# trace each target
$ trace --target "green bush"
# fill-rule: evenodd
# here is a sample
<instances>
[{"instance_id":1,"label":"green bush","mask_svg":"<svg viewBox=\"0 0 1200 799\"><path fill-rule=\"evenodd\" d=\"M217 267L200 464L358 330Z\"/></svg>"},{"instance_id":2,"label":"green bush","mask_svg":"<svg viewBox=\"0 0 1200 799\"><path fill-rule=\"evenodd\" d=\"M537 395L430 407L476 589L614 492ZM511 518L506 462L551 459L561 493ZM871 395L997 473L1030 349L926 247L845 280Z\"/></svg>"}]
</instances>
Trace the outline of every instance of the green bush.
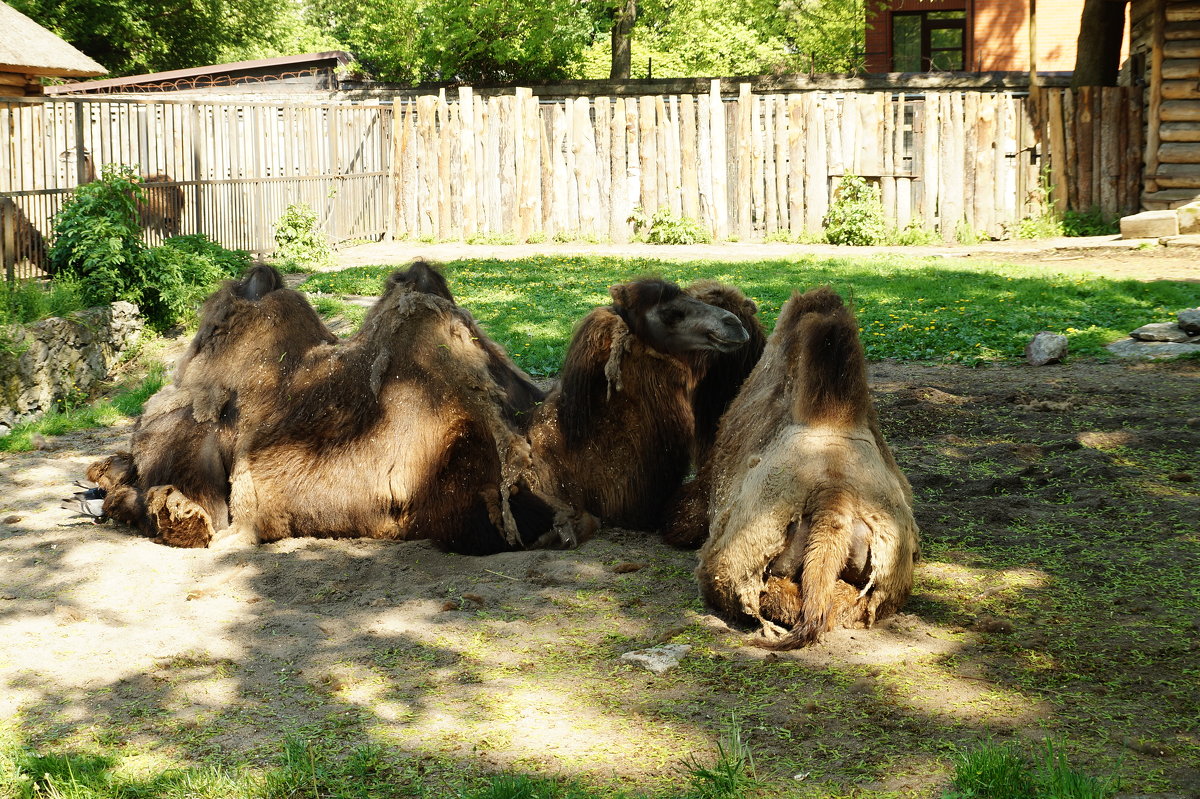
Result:
<instances>
[{"instance_id":1,"label":"green bush","mask_svg":"<svg viewBox=\"0 0 1200 799\"><path fill-rule=\"evenodd\" d=\"M835 197L828 210L823 221L826 241L831 244L865 246L883 243L888 235L878 186L870 183L863 178L853 175L845 175L840 180Z\"/></svg>"},{"instance_id":2,"label":"green bush","mask_svg":"<svg viewBox=\"0 0 1200 799\"><path fill-rule=\"evenodd\" d=\"M650 244L684 244L709 243L713 240L710 231L695 219L687 216L675 216L668 207L661 207L651 216L647 217L643 209L639 205L628 220L635 225L635 232Z\"/></svg>"},{"instance_id":3,"label":"green bush","mask_svg":"<svg viewBox=\"0 0 1200 799\"><path fill-rule=\"evenodd\" d=\"M132 168L118 165L104 165L99 180L80 186L54 219L54 242L49 255L49 265L57 283L65 279L77 281L79 296L85 306L105 305L122 299L137 304L150 327L161 331L189 318L198 303L224 278L239 274L251 263L245 252L228 250L200 235L177 237L156 248L148 248L142 240L135 203L142 196L138 176Z\"/></svg>"},{"instance_id":4,"label":"green bush","mask_svg":"<svg viewBox=\"0 0 1200 799\"><path fill-rule=\"evenodd\" d=\"M1094 206L1086 211L1080 211L1070 210L1065 213L1061 225L1063 235L1073 237L1111 235L1119 233L1119 219L1112 217L1106 216L1100 208Z\"/></svg>"},{"instance_id":5,"label":"green bush","mask_svg":"<svg viewBox=\"0 0 1200 799\"><path fill-rule=\"evenodd\" d=\"M333 263L332 250L327 236L320 230L316 212L308 206L302 203L289 205L276 223L274 237L276 245L275 258L286 263L293 263L301 266L314 267L327 266Z\"/></svg>"}]
</instances>

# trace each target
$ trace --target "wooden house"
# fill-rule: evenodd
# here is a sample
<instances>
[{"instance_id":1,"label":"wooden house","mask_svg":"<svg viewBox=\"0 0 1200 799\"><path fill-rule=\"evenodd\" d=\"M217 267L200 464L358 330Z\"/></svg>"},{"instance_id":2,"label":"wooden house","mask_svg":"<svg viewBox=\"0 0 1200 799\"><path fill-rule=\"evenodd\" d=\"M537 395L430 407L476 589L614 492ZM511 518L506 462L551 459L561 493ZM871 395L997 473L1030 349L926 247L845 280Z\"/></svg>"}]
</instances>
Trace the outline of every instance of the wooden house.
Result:
<instances>
[{"instance_id":1,"label":"wooden house","mask_svg":"<svg viewBox=\"0 0 1200 799\"><path fill-rule=\"evenodd\" d=\"M1132 80L1146 86L1147 121L1144 189L1141 206L1147 210L1166 210L1200 199L1200 0L1131 0L1131 52Z\"/></svg>"},{"instance_id":2,"label":"wooden house","mask_svg":"<svg viewBox=\"0 0 1200 799\"><path fill-rule=\"evenodd\" d=\"M1030 0L878 0L867 3L867 72L874 73L945 71L987 72L1026 72L1030 70L1031 40L1035 46L1036 68L1039 72L1068 72L1074 69L1083 0L1056 0L1037 5L1032 40L1030 28Z\"/></svg>"},{"instance_id":3,"label":"wooden house","mask_svg":"<svg viewBox=\"0 0 1200 799\"><path fill-rule=\"evenodd\" d=\"M42 77L88 77L106 74L105 68L68 43L7 4L0 2L0 97L38 96L43 94Z\"/></svg>"}]
</instances>

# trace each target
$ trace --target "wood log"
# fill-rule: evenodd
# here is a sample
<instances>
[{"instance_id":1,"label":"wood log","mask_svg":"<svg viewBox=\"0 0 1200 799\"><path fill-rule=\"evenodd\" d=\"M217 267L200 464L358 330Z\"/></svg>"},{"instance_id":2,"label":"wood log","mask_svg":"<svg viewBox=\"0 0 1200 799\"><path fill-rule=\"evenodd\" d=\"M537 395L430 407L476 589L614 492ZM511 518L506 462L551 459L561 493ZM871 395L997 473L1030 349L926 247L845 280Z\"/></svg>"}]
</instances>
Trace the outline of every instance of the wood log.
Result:
<instances>
[{"instance_id":1,"label":"wood log","mask_svg":"<svg viewBox=\"0 0 1200 799\"><path fill-rule=\"evenodd\" d=\"M789 232L794 237L798 237L804 232L804 189L806 132L804 124L804 111L803 96L795 93L787 95L787 113L788 121L787 144L789 150L788 157L788 184Z\"/></svg>"},{"instance_id":2,"label":"wood log","mask_svg":"<svg viewBox=\"0 0 1200 799\"><path fill-rule=\"evenodd\" d=\"M726 112L720 92L720 81L715 79L710 82L709 98L711 135L710 140L711 151L710 160L712 175L712 200L714 219L714 236L718 239L726 239L729 233L728 173L729 157L726 147L727 135L725 126Z\"/></svg>"},{"instance_id":3,"label":"wood log","mask_svg":"<svg viewBox=\"0 0 1200 799\"><path fill-rule=\"evenodd\" d=\"M759 235L777 232L777 218L776 197L774 191L774 104L772 96L756 97L756 106L761 107L761 115L756 111L754 122L755 128L754 155L755 181L754 185L756 228Z\"/></svg>"},{"instance_id":4,"label":"wood log","mask_svg":"<svg viewBox=\"0 0 1200 799\"><path fill-rule=\"evenodd\" d=\"M739 85L739 94L737 110L737 145L736 154L737 175L736 208L737 232L740 239L744 241L749 240L753 233L752 205L753 199L753 140L755 105L750 83L744 83Z\"/></svg>"},{"instance_id":5,"label":"wood log","mask_svg":"<svg viewBox=\"0 0 1200 799\"><path fill-rule=\"evenodd\" d=\"M700 220L699 184L697 170L697 126L695 101L692 95L686 94L680 98L679 109L680 135L680 178L682 197L682 214L694 220Z\"/></svg>"},{"instance_id":6,"label":"wood log","mask_svg":"<svg viewBox=\"0 0 1200 799\"><path fill-rule=\"evenodd\" d=\"M631 217L633 209L641 203L641 163L639 147L640 139L638 127L640 121L638 103L635 98L624 98L626 124L625 131L626 155L626 201ZM633 233L633 225L627 216L626 223L630 237Z\"/></svg>"},{"instance_id":7,"label":"wood log","mask_svg":"<svg viewBox=\"0 0 1200 799\"><path fill-rule=\"evenodd\" d=\"M775 173L775 184L773 188L775 195L779 230L786 231L790 228L790 210L788 193L789 161L790 150L788 133L789 119L785 96L777 95L775 99L775 131L774 135L775 151L774 157Z\"/></svg>"},{"instance_id":8,"label":"wood log","mask_svg":"<svg viewBox=\"0 0 1200 799\"><path fill-rule=\"evenodd\" d=\"M713 202L712 126L712 97L706 93L696 96L696 189L700 206L698 220L707 227L713 238L717 238L717 226L716 209Z\"/></svg>"},{"instance_id":9,"label":"wood log","mask_svg":"<svg viewBox=\"0 0 1200 799\"><path fill-rule=\"evenodd\" d=\"M617 98L614 103L610 126L610 134L611 182L610 186L611 200L609 222L609 235L611 240L617 243L629 241L629 228L628 219L633 209L628 200L628 180L626 158L628 150L626 129L627 125L625 100Z\"/></svg>"},{"instance_id":10,"label":"wood log","mask_svg":"<svg viewBox=\"0 0 1200 799\"><path fill-rule=\"evenodd\" d=\"M828 209L829 174L826 147L825 96L818 93L804 94L804 108L806 139L805 166L805 231L812 233L823 231L824 217Z\"/></svg>"},{"instance_id":11,"label":"wood log","mask_svg":"<svg viewBox=\"0 0 1200 799\"><path fill-rule=\"evenodd\" d=\"M1093 132L1094 124L1092 106L1093 87L1081 87L1075 92L1076 106L1076 134L1078 203L1080 208L1088 209L1099 202L1099 198L1093 195L1093 175L1095 155L1093 144Z\"/></svg>"},{"instance_id":12,"label":"wood log","mask_svg":"<svg viewBox=\"0 0 1200 799\"><path fill-rule=\"evenodd\" d=\"M658 190L658 156L655 106L654 97L645 96L639 99L639 150L641 190L641 199L640 204L647 217L651 216L658 210L660 202Z\"/></svg>"},{"instance_id":13,"label":"wood log","mask_svg":"<svg viewBox=\"0 0 1200 799\"><path fill-rule=\"evenodd\" d=\"M880 195L885 217L892 227L896 225L896 208L897 204L895 179L896 165L896 131L895 104L890 97L879 96L882 103L882 159L880 185Z\"/></svg>"},{"instance_id":14,"label":"wood log","mask_svg":"<svg viewBox=\"0 0 1200 799\"><path fill-rule=\"evenodd\" d=\"M612 210L611 123L610 100L606 97L598 97L593 101L596 175L596 230L598 235L610 235Z\"/></svg>"},{"instance_id":15,"label":"wood log","mask_svg":"<svg viewBox=\"0 0 1200 799\"><path fill-rule=\"evenodd\" d=\"M1067 185L1069 160L1066 148L1066 137L1063 118L1064 108L1063 92L1070 90L1048 89L1044 91L1048 99L1050 160L1052 202L1057 214L1061 217L1067 210L1069 203L1069 189Z\"/></svg>"},{"instance_id":16,"label":"wood log","mask_svg":"<svg viewBox=\"0 0 1200 799\"><path fill-rule=\"evenodd\" d=\"M438 159L438 149L436 145L436 129L437 97L433 95L418 97L416 107L419 141L417 157L418 205L418 233L423 238L437 238L439 231L437 167Z\"/></svg>"}]
</instances>

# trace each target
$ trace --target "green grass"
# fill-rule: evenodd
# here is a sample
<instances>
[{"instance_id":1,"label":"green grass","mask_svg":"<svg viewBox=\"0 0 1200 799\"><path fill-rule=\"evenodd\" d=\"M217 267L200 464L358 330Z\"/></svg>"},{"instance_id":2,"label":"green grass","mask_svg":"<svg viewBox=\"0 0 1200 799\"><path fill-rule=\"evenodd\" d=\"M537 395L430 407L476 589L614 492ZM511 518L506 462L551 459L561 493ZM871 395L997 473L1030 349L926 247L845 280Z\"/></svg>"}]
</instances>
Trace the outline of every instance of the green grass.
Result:
<instances>
[{"instance_id":1,"label":"green grass","mask_svg":"<svg viewBox=\"0 0 1200 799\"><path fill-rule=\"evenodd\" d=\"M968 267L935 259L892 256L868 259L802 259L733 263L705 261L681 262L603 257L537 257L519 261L459 260L445 265L447 277L459 303L469 309L525 370L535 375L553 374L558 369L573 325L590 309L608 302L607 286L650 273L683 283L710 277L735 284L758 302L764 323L770 328L793 288L802 290L827 283L854 304L868 358L972 363L1020 358L1027 340L1043 329L1067 334L1073 356L1104 356L1104 346L1146 322L1171 320L1175 311L1200 304L1200 288L1190 283L1121 281L1020 266ZM304 281L303 290L333 294L376 294L394 266L368 266L315 275Z\"/></svg>"},{"instance_id":2,"label":"green grass","mask_svg":"<svg viewBox=\"0 0 1200 799\"><path fill-rule=\"evenodd\" d=\"M943 799L1106 799L1116 792L1117 786L1109 781L1101 780L1080 773L1071 768L1060 748L1048 738L1036 754L1032 763L1011 745L999 745L989 741L974 750L961 753L955 757L955 775L952 789Z\"/></svg>"},{"instance_id":3,"label":"green grass","mask_svg":"<svg viewBox=\"0 0 1200 799\"><path fill-rule=\"evenodd\" d=\"M0 744L0 796L4 799L142 799L389 799L393 797L453 797L457 799L636 799L643 795L590 786L576 779L535 775L513 771L498 773L471 773L453 764L428 763L373 743L357 746L344 753L335 753L327 741L292 738L285 741L274 765L259 768L213 766L166 769L138 767L119 755L84 752L41 754L25 749L10 737ZM692 757L679 765L681 792L659 795L663 799L749 799L764 795L753 773L753 761L738 734L719 746L712 763Z\"/></svg>"},{"instance_id":4,"label":"green grass","mask_svg":"<svg viewBox=\"0 0 1200 799\"><path fill-rule=\"evenodd\" d=\"M48 283L35 280L25 280L6 286L7 290L0 289L0 325L32 323L51 316L62 316L85 308L77 281L66 278L61 278Z\"/></svg>"},{"instance_id":5,"label":"green grass","mask_svg":"<svg viewBox=\"0 0 1200 799\"><path fill-rule=\"evenodd\" d=\"M21 452L35 449L35 436L55 436L91 428L110 426L124 419L140 415L145 402L166 383L166 369L159 363L152 366L147 376L121 387L111 397L93 402L50 412L35 420L16 425L7 436L0 437L0 452Z\"/></svg>"}]
</instances>

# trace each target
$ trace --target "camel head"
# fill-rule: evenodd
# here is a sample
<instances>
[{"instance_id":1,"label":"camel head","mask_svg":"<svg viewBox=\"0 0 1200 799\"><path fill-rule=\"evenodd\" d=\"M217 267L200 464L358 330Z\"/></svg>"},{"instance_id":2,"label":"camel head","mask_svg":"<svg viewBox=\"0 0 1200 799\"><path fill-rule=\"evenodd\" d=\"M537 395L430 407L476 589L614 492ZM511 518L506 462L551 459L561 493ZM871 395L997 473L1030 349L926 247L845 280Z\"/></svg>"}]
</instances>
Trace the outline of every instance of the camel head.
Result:
<instances>
[{"instance_id":1,"label":"camel head","mask_svg":"<svg viewBox=\"0 0 1200 799\"><path fill-rule=\"evenodd\" d=\"M749 340L749 333L735 314L723 309L706 303L685 294L677 284L657 279L644 279L611 287L612 307L636 336L655 349L674 355L706 351L731 352L740 348Z\"/></svg>"}]
</instances>

